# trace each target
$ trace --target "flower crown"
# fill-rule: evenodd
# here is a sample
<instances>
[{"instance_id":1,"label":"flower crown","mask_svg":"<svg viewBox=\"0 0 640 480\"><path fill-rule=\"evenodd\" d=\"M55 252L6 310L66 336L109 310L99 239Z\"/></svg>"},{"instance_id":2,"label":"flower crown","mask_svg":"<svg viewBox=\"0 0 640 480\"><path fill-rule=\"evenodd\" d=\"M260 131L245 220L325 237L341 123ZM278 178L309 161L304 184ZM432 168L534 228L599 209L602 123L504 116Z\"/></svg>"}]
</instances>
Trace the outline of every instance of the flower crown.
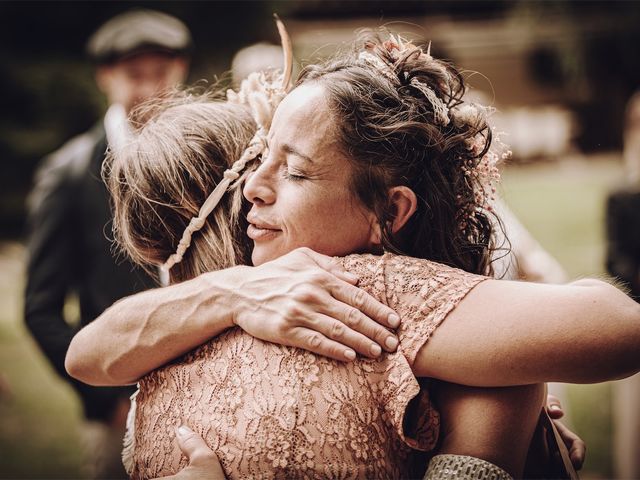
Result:
<instances>
[{"instance_id":1,"label":"flower crown","mask_svg":"<svg viewBox=\"0 0 640 480\"><path fill-rule=\"evenodd\" d=\"M486 149L490 137L480 129L477 133L465 143L468 151L475 159L481 157L479 162L470 162L462 167L463 172L470 182L476 185L474 202L487 211L493 211L492 205L495 201L496 184L500 179L498 164L510 157L511 153L500 138L500 134L492 131L491 148ZM414 55L427 64L441 72L446 79L451 75L444 64L431 56L431 42L426 51L399 36L389 35L389 39L379 44L367 43L357 58L377 70L394 85L409 78L408 72L400 71L399 66L407 58ZM461 102L452 103L439 97L435 90L414 76L408 83L421 93L432 107L434 122L441 127L447 127L451 124L458 129L466 125L474 128L483 123L485 119L495 110L477 103ZM472 208L461 221L461 228L465 228L470 219L475 216L476 210ZM449 87L449 82L444 81L441 86L446 92ZM374 50L376 46L384 52L385 56L381 56ZM460 206L464 207L464 200L460 199ZM447 95L451 100L453 95Z\"/></svg>"},{"instance_id":2,"label":"flower crown","mask_svg":"<svg viewBox=\"0 0 640 480\"><path fill-rule=\"evenodd\" d=\"M282 22L276 17L276 22L284 52L284 66L282 71L256 72L249 75L242 83L238 92L228 89L227 94L227 102L248 106L250 110L258 128L255 134L240 157L229 169L224 172L222 179L204 202L196 216L192 218L182 235L175 252L169 256L161 267L161 276L166 278L171 268L176 264L181 262L186 251L190 246L193 234L203 228L207 218L216 207L224 195L239 177L249 161L254 159L263 152L266 144L265 138L268 131L276 108L286 94L290 87L293 63L291 41Z\"/></svg>"}]
</instances>

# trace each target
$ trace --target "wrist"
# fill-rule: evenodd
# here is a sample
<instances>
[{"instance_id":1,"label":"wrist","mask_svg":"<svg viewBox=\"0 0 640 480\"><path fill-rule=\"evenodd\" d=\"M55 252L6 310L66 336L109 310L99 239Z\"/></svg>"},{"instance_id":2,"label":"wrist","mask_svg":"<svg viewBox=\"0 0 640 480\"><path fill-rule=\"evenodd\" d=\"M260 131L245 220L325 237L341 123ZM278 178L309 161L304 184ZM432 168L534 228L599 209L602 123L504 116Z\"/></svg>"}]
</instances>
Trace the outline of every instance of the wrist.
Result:
<instances>
[{"instance_id":1,"label":"wrist","mask_svg":"<svg viewBox=\"0 0 640 480\"><path fill-rule=\"evenodd\" d=\"M202 283L198 291L202 298L201 305L205 308L203 315L205 318L205 328L211 327L215 330L214 334L226 329L231 328L238 325L238 321L239 294L242 290L242 285L251 267L243 266L238 266L219 271L211 272L202 275L197 279ZM210 324L207 320L212 318L216 319L215 326Z\"/></svg>"}]
</instances>

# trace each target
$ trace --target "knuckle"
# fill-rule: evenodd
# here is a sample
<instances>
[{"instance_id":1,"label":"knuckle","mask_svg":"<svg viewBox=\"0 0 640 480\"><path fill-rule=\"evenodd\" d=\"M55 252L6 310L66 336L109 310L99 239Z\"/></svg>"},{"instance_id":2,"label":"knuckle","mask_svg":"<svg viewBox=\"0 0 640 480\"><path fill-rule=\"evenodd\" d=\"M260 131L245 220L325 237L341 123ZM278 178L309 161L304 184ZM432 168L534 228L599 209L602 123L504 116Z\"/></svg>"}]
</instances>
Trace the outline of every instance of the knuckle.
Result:
<instances>
[{"instance_id":1,"label":"knuckle","mask_svg":"<svg viewBox=\"0 0 640 480\"><path fill-rule=\"evenodd\" d=\"M321 345L322 341L322 340L321 336L317 333L312 333L308 336L307 341L307 343L308 347L312 349L316 349Z\"/></svg>"},{"instance_id":2,"label":"knuckle","mask_svg":"<svg viewBox=\"0 0 640 480\"><path fill-rule=\"evenodd\" d=\"M319 270L315 270L315 271L309 273L308 284L312 286L320 285L324 284L327 274L324 272Z\"/></svg>"},{"instance_id":3,"label":"knuckle","mask_svg":"<svg viewBox=\"0 0 640 480\"><path fill-rule=\"evenodd\" d=\"M335 321L331 326L330 335L332 339L339 339L343 337L345 330L345 326L342 322Z\"/></svg>"},{"instance_id":4,"label":"knuckle","mask_svg":"<svg viewBox=\"0 0 640 480\"><path fill-rule=\"evenodd\" d=\"M327 260L327 264L326 264L328 269L343 269L342 263L341 262L338 258L334 257L329 257Z\"/></svg>"},{"instance_id":5,"label":"knuckle","mask_svg":"<svg viewBox=\"0 0 640 480\"><path fill-rule=\"evenodd\" d=\"M287 320L283 319L278 319L278 320L274 322L274 326L273 328L276 335L281 338L286 337L290 329L290 324Z\"/></svg>"},{"instance_id":6,"label":"knuckle","mask_svg":"<svg viewBox=\"0 0 640 480\"><path fill-rule=\"evenodd\" d=\"M303 315L303 311L298 302L289 302L285 308L283 312L283 318L280 319L280 323L282 323L285 327L292 323L293 323Z\"/></svg>"},{"instance_id":7,"label":"knuckle","mask_svg":"<svg viewBox=\"0 0 640 480\"><path fill-rule=\"evenodd\" d=\"M362 308L364 306L366 298L366 295L364 291L358 288L357 288L354 293L352 299L354 307L358 308Z\"/></svg>"},{"instance_id":8,"label":"knuckle","mask_svg":"<svg viewBox=\"0 0 640 480\"><path fill-rule=\"evenodd\" d=\"M291 301L286 303L282 310L282 317L281 321L287 321L291 318L295 317L296 313L297 307L296 303Z\"/></svg>"},{"instance_id":9,"label":"knuckle","mask_svg":"<svg viewBox=\"0 0 640 480\"><path fill-rule=\"evenodd\" d=\"M295 289L292 296L295 301L302 303L309 303L314 301L316 296L314 290L313 285L309 284L304 284Z\"/></svg>"},{"instance_id":10,"label":"knuckle","mask_svg":"<svg viewBox=\"0 0 640 480\"><path fill-rule=\"evenodd\" d=\"M329 356L335 358L339 358L343 359L344 357L342 350L339 346L334 346L328 347L327 356Z\"/></svg>"},{"instance_id":11,"label":"knuckle","mask_svg":"<svg viewBox=\"0 0 640 480\"><path fill-rule=\"evenodd\" d=\"M360 325L361 321L361 315L360 311L354 308L350 308L345 318L345 324L352 328L354 328Z\"/></svg>"},{"instance_id":12,"label":"knuckle","mask_svg":"<svg viewBox=\"0 0 640 480\"><path fill-rule=\"evenodd\" d=\"M191 451L197 450L201 445L201 440L196 433L191 433L183 439L183 444L185 448Z\"/></svg>"}]
</instances>

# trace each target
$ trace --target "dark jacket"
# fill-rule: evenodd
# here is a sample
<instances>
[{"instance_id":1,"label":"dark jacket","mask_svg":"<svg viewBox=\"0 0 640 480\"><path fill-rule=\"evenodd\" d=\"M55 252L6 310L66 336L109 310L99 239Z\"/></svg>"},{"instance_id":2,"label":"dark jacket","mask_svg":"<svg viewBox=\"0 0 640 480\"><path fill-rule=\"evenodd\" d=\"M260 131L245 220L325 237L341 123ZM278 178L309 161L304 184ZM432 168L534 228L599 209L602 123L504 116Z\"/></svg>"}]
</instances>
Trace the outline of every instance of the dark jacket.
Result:
<instances>
[{"instance_id":1,"label":"dark jacket","mask_svg":"<svg viewBox=\"0 0 640 480\"><path fill-rule=\"evenodd\" d=\"M612 193L608 198L606 211L607 225L607 254L606 265L609 273L619 278L631 289L631 294L636 301L640 301L640 188L622 190Z\"/></svg>"},{"instance_id":2,"label":"dark jacket","mask_svg":"<svg viewBox=\"0 0 640 480\"><path fill-rule=\"evenodd\" d=\"M27 325L35 339L58 373L73 383L80 394L88 419L108 420L118 397L130 394L130 388L100 388L90 387L70 378L64 369L64 360L71 340L78 328L91 322L118 299L153 286L151 279L122 258L118 260L112 255L110 207L108 193L100 175L101 168L107 146L104 129L101 124L90 131L67 142L63 147L46 158L36 175L35 186L29 198L28 276L25 299L25 317ZM72 326L66 322L63 313L65 301L71 292L77 293L80 309L80 326Z\"/></svg>"}]
</instances>

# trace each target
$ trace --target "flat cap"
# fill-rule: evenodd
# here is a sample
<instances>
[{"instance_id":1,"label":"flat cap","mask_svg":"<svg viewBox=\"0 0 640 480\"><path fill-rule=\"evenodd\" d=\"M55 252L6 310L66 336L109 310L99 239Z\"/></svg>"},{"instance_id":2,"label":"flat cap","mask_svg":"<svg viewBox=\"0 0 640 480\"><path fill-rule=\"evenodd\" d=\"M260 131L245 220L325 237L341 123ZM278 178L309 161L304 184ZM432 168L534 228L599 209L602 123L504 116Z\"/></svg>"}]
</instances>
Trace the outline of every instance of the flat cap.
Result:
<instances>
[{"instance_id":1,"label":"flat cap","mask_svg":"<svg viewBox=\"0 0 640 480\"><path fill-rule=\"evenodd\" d=\"M127 12L117 15L105 23L92 35L87 44L87 52L93 60L99 63L108 63L126 56L149 51L164 51L177 54L185 54L189 52L192 46L192 36L184 23L176 18L167 14L152 10L142 9Z\"/></svg>"}]
</instances>

